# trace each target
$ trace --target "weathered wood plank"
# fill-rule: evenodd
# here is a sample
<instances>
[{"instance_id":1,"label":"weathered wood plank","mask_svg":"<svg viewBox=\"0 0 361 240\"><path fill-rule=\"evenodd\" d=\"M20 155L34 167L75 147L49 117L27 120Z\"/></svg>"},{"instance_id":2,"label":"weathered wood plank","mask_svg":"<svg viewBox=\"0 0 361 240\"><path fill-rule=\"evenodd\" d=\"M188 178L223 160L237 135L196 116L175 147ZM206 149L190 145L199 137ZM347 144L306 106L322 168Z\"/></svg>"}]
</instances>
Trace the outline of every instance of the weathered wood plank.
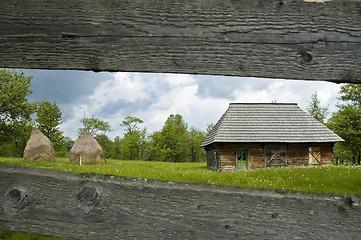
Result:
<instances>
[{"instance_id":1,"label":"weathered wood plank","mask_svg":"<svg viewBox=\"0 0 361 240\"><path fill-rule=\"evenodd\" d=\"M361 0L336 0L317 3L313 1L293 0L182 0L173 1L137 0L98 1L86 0L57 0L49 1L31 0L23 1L1 0L0 5L0 67L60 69L72 69L100 71L128 71L206 74L276 78L319 80L341 82L361 82Z\"/></svg>"},{"instance_id":2,"label":"weathered wood plank","mask_svg":"<svg viewBox=\"0 0 361 240\"><path fill-rule=\"evenodd\" d=\"M66 173L52 170L20 167L0 166L0 229L79 239L210 239L358 239L361 229L361 197L326 194L312 194L296 192L265 190L167 182L142 179L125 178L107 175Z\"/></svg>"}]
</instances>

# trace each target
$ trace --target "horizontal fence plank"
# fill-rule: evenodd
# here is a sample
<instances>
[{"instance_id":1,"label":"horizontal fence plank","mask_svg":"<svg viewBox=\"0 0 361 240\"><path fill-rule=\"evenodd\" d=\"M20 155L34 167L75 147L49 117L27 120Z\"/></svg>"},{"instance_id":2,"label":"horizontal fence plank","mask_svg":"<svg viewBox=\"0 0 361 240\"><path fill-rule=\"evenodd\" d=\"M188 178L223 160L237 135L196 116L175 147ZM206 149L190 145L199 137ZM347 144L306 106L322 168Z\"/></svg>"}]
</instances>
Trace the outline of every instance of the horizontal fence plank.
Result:
<instances>
[{"instance_id":1,"label":"horizontal fence plank","mask_svg":"<svg viewBox=\"0 0 361 240\"><path fill-rule=\"evenodd\" d=\"M100 71L126 71L204 74L331 81L338 82L361 82L361 0L312 1L292 0L186 0L169 1L137 0L98 1L86 0L59 0L49 1L31 0L23 1L1 0L0 8L0 66L16 68L72 69Z\"/></svg>"},{"instance_id":2,"label":"horizontal fence plank","mask_svg":"<svg viewBox=\"0 0 361 240\"><path fill-rule=\"evenodd\" d=\"M39 234L78 239L228 239L358 239L361 229L361 197L332 194L316 194L277 190L268 190L170 182L142 179L125 178L116 176L87 173L86 174L63 172L53 170L0 165L0 230L20 231Z\"/></svg>"}]
</instances>

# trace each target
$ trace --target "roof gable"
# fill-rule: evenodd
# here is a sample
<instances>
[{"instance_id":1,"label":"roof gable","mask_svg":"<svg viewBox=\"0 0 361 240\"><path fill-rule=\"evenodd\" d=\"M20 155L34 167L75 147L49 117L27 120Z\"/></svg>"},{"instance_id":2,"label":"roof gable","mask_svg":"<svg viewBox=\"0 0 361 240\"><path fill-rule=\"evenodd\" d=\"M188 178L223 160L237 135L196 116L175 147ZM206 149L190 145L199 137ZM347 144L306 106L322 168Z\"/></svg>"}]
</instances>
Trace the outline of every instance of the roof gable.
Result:
<instances>
[{"instance_id":1,"label":"roof gable","mask_svg":"<svg viewBox=\"0 0 361 240\"><path fill-rule=\"evenodd\" d=\"M281 103L265 103L261 104L255 103L230 103L229 107L207 136L201 146L205 146L215 142L273 142L294 143L317 142L335 142L344 140L310 115L301 109L294 103L289 104Z\"/></svg>"}]
</instances>

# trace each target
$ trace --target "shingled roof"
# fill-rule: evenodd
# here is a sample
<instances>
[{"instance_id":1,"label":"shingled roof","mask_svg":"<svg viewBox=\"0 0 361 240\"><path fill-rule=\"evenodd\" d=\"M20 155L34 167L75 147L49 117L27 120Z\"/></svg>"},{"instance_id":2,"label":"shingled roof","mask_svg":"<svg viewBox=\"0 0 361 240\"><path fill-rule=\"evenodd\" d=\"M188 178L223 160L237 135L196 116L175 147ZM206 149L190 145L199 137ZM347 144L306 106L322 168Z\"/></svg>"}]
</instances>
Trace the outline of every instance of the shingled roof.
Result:
<instances>
[{"instance_id":1,"label":"shingled roof","mask_svg":"<svg viewBox=\"0 0 361 240\"><path fill-rule=\"evenodd\" d=\"M269 143L273 142L282 143L310 143L333 142L344 141L340 137L307 113L302 110L294 103L289 104L281 103L230 103L229 107L207 136L201 146L203 147L216 142L236 142L251 143L256 142Z\"/></svg>"}]
</instances>

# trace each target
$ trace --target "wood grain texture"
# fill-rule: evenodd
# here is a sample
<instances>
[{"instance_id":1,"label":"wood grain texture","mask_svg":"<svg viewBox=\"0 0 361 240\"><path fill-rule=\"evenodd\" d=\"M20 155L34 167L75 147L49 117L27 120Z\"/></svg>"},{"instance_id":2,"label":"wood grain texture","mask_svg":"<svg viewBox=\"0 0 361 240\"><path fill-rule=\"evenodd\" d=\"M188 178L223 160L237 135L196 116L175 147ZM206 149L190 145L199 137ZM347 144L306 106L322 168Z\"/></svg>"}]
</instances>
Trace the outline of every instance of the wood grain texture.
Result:
<instances>
[{"instance_id":1,"label":"wood grain texture","mask_svg":"<svg viewBox=\"0 0 361 240\"><path fill-rule=\"evenodd\" d=\"M129 71L185 73L314 80L322 80L338 82L361 82L361 0L335 0L322 3L293 0L184 0L171 1L161 0L112 0L54 0L50 1L30 0L25 1L1 0L0 5L0 67L91 70L96 71Z\"/></svg>"},{"instance_id":2,"label":"wood grain texture","mask_svg":"<svg viewBox=\"0 0 361 240\"><path fill-rule=\"evenodd\" d=\"M5 166L1 165L0 170L0 230L20 231L78 239L276 239L358 239L361 229L361 197L327 194L318 194L284 191L264 190L168 182L140 179L125 178L107 175L66 173L53 170Z\"/></svg>"}]
</instances>

